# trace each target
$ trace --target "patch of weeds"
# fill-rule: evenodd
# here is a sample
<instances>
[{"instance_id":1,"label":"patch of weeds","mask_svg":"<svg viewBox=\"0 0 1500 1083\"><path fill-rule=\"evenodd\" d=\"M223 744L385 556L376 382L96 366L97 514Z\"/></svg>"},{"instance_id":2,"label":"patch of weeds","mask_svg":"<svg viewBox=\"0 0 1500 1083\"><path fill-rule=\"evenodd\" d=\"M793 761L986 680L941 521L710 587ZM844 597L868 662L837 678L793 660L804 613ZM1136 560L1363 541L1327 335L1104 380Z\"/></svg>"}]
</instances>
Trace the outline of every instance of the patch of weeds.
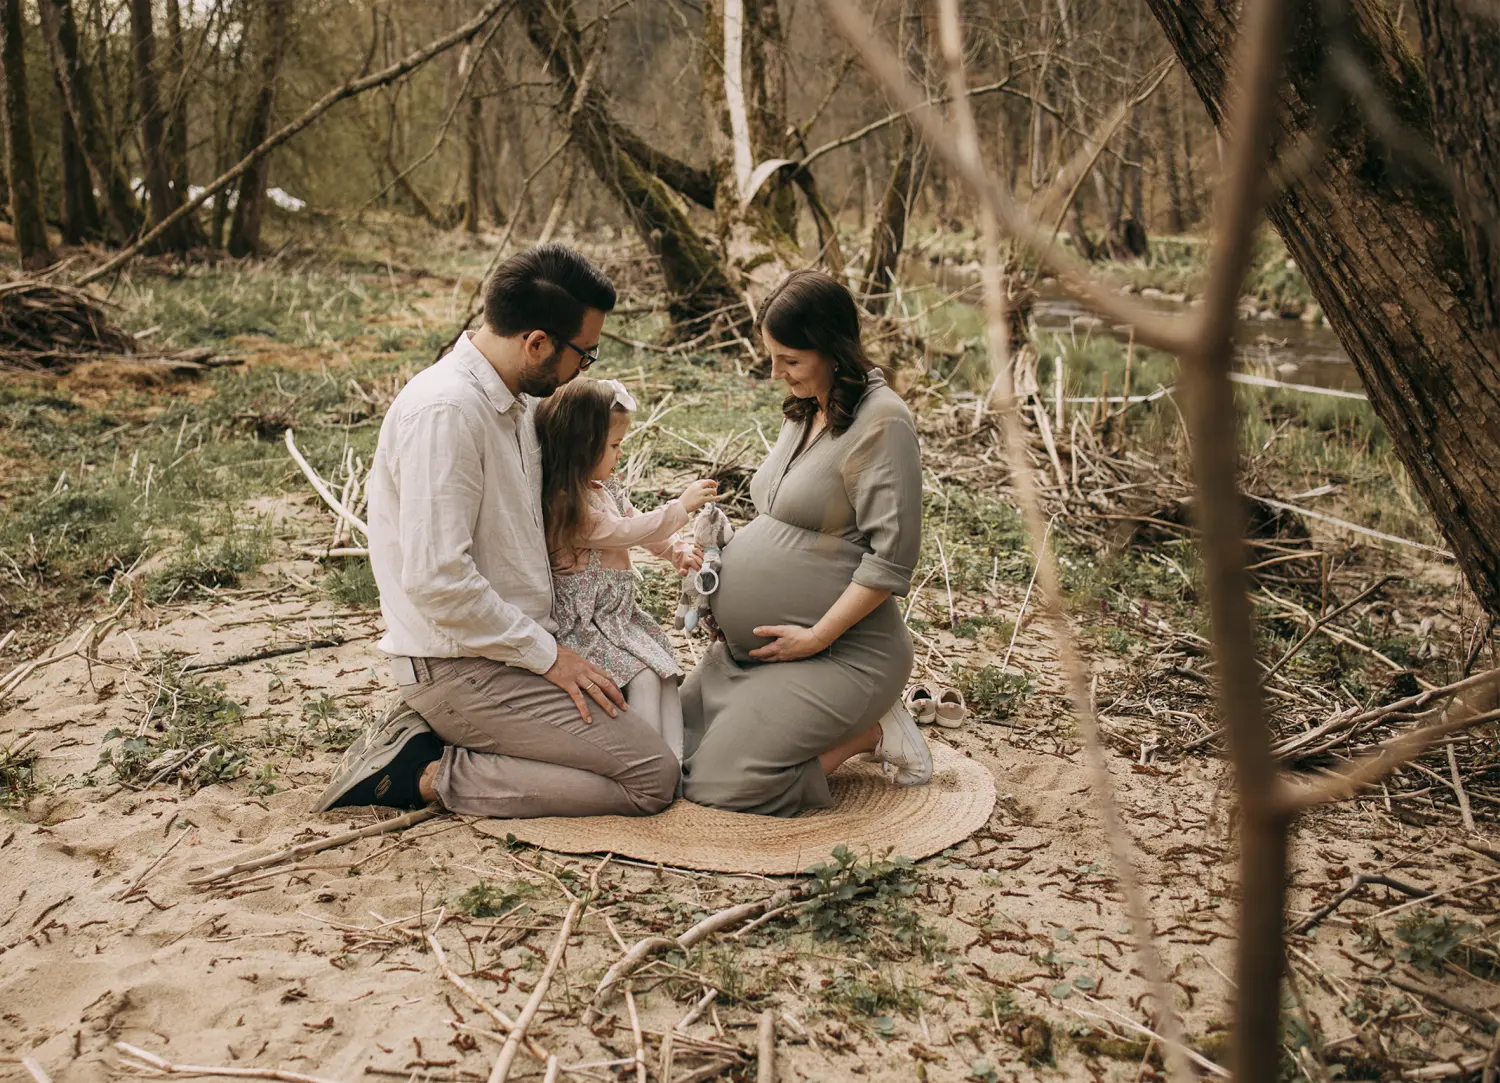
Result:
<instances>
[{"instance_id":1,"label":"patch of weeds","mask_svg":"<svg viewBox=\"0 0 1500 1083\"><path fill-rule=\"evenodd\" d=\"M636 601L651 617L664 627L672 627L681 586L681 579L673 569L663 564L643 561L637 567L640 575L636 583Z\"/></svg>"},{"instance_id":2,"label":"patch of weeds","mask_svg":"<svg viewBox=\"0 0 1500 1083\"><path fill-rule=\"evenodd\" d=\"M7 748L0 750L0 808L23 808L38 791L39 787L35 772L37 753L33 750L24 748L17 752Z\"/></svg>"},{"instance_id":3,"label":"patch of weeds","mask_svg":"<svg viewBox=\"0 0 1500 1083\"><path fill-rule=\"evenodd\" d=\"M1055 1061L1052 1025L1044 1018L1034 1014L1013 1010L1010 1015L1000 1015L1000 1033L1003 1039L1017 1049L1023 1061L1029 1066L1052 1065Z\"/></svg>"},{"instance_id":4,"label":"patch of weeds","mask_svg":"<svg viewBox=\"0 0 1500 1083\"><path fill-rule=\"evenodd\" d=\"M999 720L1008 716L1014 707L1028 695L1030 688L1029 676L1017 670L1002 670L998 667L987 665L982 667L959 666L955 668L955 683L964 696L970 714L979 719Z\"/></svg>"},{"instance_id":5,"label":"patch of weeds","mask_svg":"<svg viewBox=\"0 0 1500 1083\"><path fill-rule=\"evenodd\" d=\"M216 589L237 587L245 575L259 568L269 552L269 543L265 529L258 527L250 532L231 527L215 541L205 537L200 528L191 532L186 545L165 569L151 579L147 587L147 596L153 602L160 604L197 597Z\"/></svg>"},{"instance_id":6,"label":"patch of weeds","mask_svg":"<svg viewBox=\"0 0 1500 1083\"><path fill-rule=\"evenodd\" d=\"M1442 972L1444 964L1467 938L1480 931L1478 926L1466 923L1455 923L1447 914L1437 915L1420 906L1398 921L1395 932L1400 942L1393 954L1396 959L1436 973Z\"/></svg>"},{"instance_id":7,"label":"patch of weeds","mask_svg":"<svg viewBox=\"0 0 1500 1083\"><path fill-rule=\"evenodd\" d=\"M372 610L379 607L379 591L368 559L342 561L333 567L324 578L323 585L332 599L340 604L354 608Z\"/></svg>"},{"instance_id":8,"label":"patch of weeds","mask_svg":"<svg viewBox=\"0 0 1500 1083\"><path fill-rule=\"evenodd\" d=\"M957 638L976 639L986 630L995 630L1001 640L1008 640L1014 628L1013 621L1002 616L982 614L960 618L954 625L952 631Z\"/></svg>"},{"instance_id":9,"label":"patch of weeds","mask_svg":"<svg viewBox=\"0 0 1500 1083\"><path fill-rule=\"evenodd\" d=\"M1098 630L1095 637L1102 646L1113 653L1120 655L1127 654L1137 641L1136 637L1120 627L1108 627Z\"/></svg>"},{"instance_id":10,"label":"patch of weeds","mask_svg":"<svg viewBox=\"0 0 1500 1083\"><path fill-rule=\"evenodd\" d=\"M1151 1056L1151 1063L1158 1068L1162 1065L1158 1044L1153 1040L1120 1036L1088 1025L1081 1025L1069 1036L1073 1044L1083 1055L1124 1060L1139 1064Z\"/></svg>"},{"instance_id":11,"label":"patch of weeds","mask_svg":"<svg viewBox=\"0 0 1500 1083\"><path fill-rule=\"evenodd\" d=\"M827 1004L868 1018L875 1031L886 1035L894 1032L894 1022L890 1017L892 1012L913 1017L923 1005L924 999L920 990L905 985L878 971L843 972L822 979L818 994Z\"/></svg>"},{"instance_id":12,"label":"patch of weeds","mask_svg":"<svg viewBox=\"0 0 1500 1083\"><path fill-rule=\"evenodd\" d=\"M279 788L275 782L278 772L274 765L270 763L263 763L257 771L254 778L249 787L249 792L256 796L265 796L275 793Z\"/></svg>"},{"instance_id":13,"label":"patch of weeds","mask_svg":"<svg viewBox=\"0 0 1500 1083\"><path fill-rule=\"evenodd\" d=\"M387 327L379 330L376 335L375 348L383 353L395 353L407 349L410 343L410 336L406 328L394 327Z\"/></svg>"},{"instance_id":14,"label":"patch of weeds","mask_svg":"<svg viewBox=\"0 0 1500 1083\"><path fill-rule=\"evenodd\" d=\"M173 778L190 792L209 785L239 778L248 765L247 752L239 737L229 732L243 719L243 706L224 695L224 685L182 674L171 658L162 664L157 691L145 724L129 736L117 727L104 734L99 766L110 766L121 783L140 790Z\"/></svg>"},{"instance_id":15,"label":"patch of weeds","mask_svg":"<svg viewBox=\"0 0 1500 1083\"><path fill-rule=\"evenodd\" d=\"M347 748L361 732L367 719L365 711L355 712L352 716L346 714L334 697L324 693L318 700L306 702L303 706L303 716L307 726L307 732L318 746L326 750L341 751Z\"/></svg>"},{"instance_id":16,"label":"patch of weeds","mask_svg":"<svg viewBox=\"0 0 1500 1083\"><path fill-rule=\"evenodd\" d=\"M517 909L523 903L523 894L515 890L501 888L482 880L461 894L451 905L453 911L477 918L498 917Z\"/></svg>"},{"instance_id":17,"label":"patch of weeds","mask_svg":"<svg viewBox=\"0 0 1500 1083\"><path fill-rule=\"evenodd\" d=\"M924 924L911 902L919 886L916 869L909 858L869 855L862 859L842 844L832 852L832 861L810 867L806 893L811 901L800 911L799 924L817 940L867 945L885 957L896 958L917 955L929 962L936 957L946 940L940 932Z\"/></svg>"}]
</instances>

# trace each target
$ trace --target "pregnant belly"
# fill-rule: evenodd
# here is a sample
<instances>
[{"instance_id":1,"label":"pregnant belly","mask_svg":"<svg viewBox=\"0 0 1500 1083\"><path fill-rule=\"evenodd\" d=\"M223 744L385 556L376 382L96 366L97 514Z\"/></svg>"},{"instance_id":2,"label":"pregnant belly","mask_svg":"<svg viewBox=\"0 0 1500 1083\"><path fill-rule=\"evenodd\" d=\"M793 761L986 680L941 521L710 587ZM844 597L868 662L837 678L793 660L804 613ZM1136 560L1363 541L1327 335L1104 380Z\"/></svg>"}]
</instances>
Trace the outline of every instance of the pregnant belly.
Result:
<instances>
[{"instance_id":1,"label":"pregnant belly","mask_svg":"<svg viewBox=\"0 0 1500 1083\"><path fill-rule=\"evenodd\" d=\"M793 527L763 515L738 532L723 552L720 588L711 598L711 610L733 656L743 662L751 651L768 641L753 634L754 627L777 624L814 625L847 588L864 553L859 547L843 539Z\"/></svg>"}]
</instances>

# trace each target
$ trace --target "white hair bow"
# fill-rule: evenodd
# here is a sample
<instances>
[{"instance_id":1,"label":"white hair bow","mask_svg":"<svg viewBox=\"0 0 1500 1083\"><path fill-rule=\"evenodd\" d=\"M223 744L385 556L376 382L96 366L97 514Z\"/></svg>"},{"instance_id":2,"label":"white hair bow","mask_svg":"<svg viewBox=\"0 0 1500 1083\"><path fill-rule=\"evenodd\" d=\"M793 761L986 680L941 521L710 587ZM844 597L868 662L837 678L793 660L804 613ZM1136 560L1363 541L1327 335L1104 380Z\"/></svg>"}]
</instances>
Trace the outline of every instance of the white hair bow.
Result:
<instances>
[{"instance_id":1,"label":"white hair bow","mask_svg":"<svg viewBox=\"0 0 1500 1083\"><path fill-rule=\"evenodd\" d=\"M614 404L629 412L637 411L637 402L631 393L621 381L615 380L605 380L604 383L614 391Z\"/></svg>"}]
</instances>

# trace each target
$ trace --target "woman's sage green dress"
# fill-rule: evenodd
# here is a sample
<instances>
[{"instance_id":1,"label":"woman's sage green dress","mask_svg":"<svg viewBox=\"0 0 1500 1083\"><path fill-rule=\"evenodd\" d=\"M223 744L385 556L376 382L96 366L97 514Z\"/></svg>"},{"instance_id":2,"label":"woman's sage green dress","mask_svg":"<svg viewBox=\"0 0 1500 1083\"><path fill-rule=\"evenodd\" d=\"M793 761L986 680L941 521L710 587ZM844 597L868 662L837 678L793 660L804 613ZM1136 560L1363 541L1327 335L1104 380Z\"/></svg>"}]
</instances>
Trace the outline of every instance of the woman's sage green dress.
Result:
<instances>
[{"instance_id":1,"label":"woman's sage green dress","mask_svg":"<svg viewBox=\"0 0 1500 1083\"><path fill-rule=\"evenodd\" d=\"M908 594L920 549L922 483L918 441L908 409L875 371L849 429L836 437L826 429L801 450L808 424L785 421L775 446L750 483L757 518L737 532L724 551L720 587L711 599L713 616L725 639L715 643L682 687L686 748L683 792L689 800L712 807L783 816L830 805L830 792L817 756L875 724L900 697L914 662L911 640L895 598ZM753 634L754 627L781 624L814 626L852 581L893 594L819 655L793 662L757 663L748 653L768 641Z\"/></svg>"}]
</instances>

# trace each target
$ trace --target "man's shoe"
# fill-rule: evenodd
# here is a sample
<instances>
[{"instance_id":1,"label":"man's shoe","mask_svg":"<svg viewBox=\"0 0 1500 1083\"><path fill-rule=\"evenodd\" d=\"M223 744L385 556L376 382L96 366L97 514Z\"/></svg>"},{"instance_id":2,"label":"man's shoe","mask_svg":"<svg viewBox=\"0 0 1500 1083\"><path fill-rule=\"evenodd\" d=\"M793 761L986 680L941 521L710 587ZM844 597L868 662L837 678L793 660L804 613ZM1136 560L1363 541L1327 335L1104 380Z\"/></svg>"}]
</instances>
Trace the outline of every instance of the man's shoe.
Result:
<instances>
[{"instance_id":1,"label":"man's shoe","mask_svg":"<svg viewBox=\"0 0 1500 1083\"><path fill-rule=\"evenodd\" d=\"M419 793L419 781L426 766L441 757L443 744L419 714L396 697L384 714L368 725L343 756L329 785L314 804L311 811L322 813L338 807L376 805L387 807L416 809L428 804Z\"/></svg>"},{"instance_id":2,"label":"man's shoe","mask_svg":"<svg viewBox=\"0 0 1500 1083\"><path fill-rule=\"evenodd\" d=\"M894 780L897 785L912 786L927 784L933 774L933 762L930 750L910 712L898 701L880 721L881 737L870 758L875 762L890 765L894 770Z\"/></svg>"}]
</instances>

